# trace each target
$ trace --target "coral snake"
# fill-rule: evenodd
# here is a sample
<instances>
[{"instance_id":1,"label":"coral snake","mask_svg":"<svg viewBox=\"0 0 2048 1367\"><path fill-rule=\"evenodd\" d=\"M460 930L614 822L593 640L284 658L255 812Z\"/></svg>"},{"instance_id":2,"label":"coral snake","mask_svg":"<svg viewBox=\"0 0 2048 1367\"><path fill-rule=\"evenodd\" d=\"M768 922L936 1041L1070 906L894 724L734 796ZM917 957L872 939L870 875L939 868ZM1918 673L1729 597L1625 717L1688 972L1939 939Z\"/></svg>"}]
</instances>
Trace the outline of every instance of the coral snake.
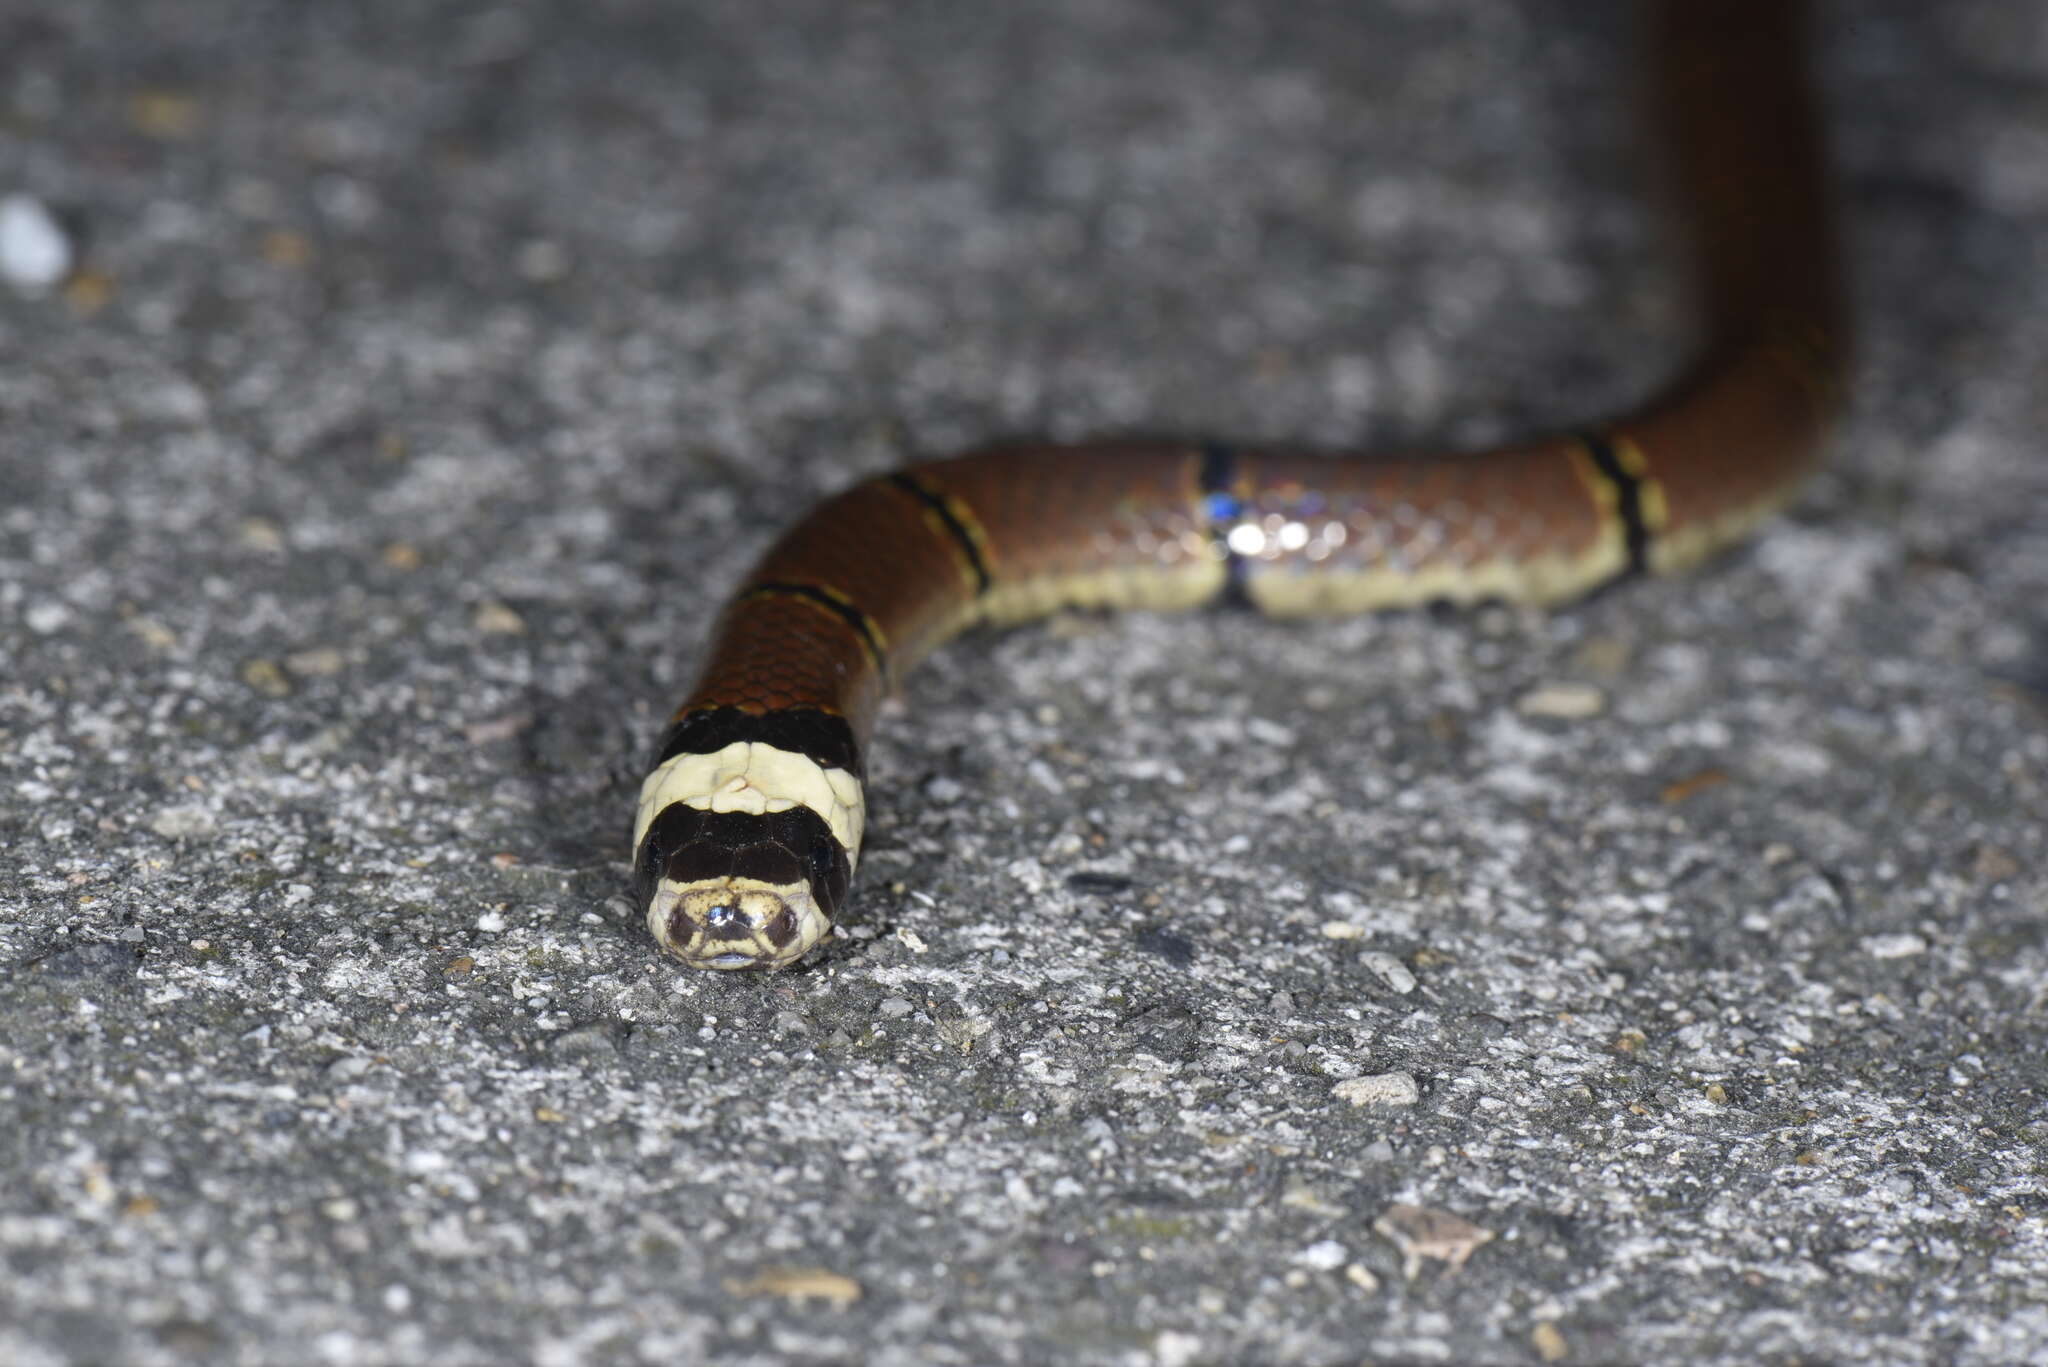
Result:
<instances>
[{"instance_id":1,"label":"coral snake","mask_svg":"<svg viewBox=\"0 0 2048 1367\"><path fill-rule=\"evenodd\" d=\"M641 793L634 835L637 896L660 947L686 964L717 969L788 965L821 942L849 891L864 832L863 748L883 695L931 649L971 625L1012 623L1069 607L1180 610L1230 600L1276 615L1346 613L1447 600L1557 603L1633 573L1678 571L1737 539L1786 502L1817 459L1839 397L1846 358L1824 176L1803 64L1804 6L1784 0L1661 0L1648 25L1655 117L1691 239L1707 340L1693 364L1659 400L1598 428L1471 454L1337 455L1241 449L1218 443L1111 442L988 450L913 465L857 484L815 508L770 548L723 611L696 686L669 724Z\"/></svg>"}]
</instances>

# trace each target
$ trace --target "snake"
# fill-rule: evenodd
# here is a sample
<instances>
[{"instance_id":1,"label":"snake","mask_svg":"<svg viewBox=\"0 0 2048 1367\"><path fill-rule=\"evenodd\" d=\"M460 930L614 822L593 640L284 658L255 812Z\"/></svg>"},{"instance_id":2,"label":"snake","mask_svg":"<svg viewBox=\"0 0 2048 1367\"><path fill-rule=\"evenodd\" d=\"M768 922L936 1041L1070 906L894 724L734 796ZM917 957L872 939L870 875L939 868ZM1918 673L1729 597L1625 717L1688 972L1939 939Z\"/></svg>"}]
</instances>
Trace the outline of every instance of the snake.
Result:
<instances>
[{"instance_id":1,"label":"snake","mask_svg":"<svg viewBox=\"0 0 2048 1367\"><path fill-rule=\"evenodd\" d=\"M923 656L970 627L1014 624L1067 609L1178 611L1231 603L1283 618L1491 600L1558 605L1629 576L1684 571L1743 538L1790 501L1817 463L1842 402L1848 351L1824 158L1807 73L1807 18L1797 0L1660 0L1645 17L1652 137L1669 165L1701 306L1700 345L1667 388L1640 408L1594 426L1478 451L1375 454L1249 448L1213 440L1011 444L920 462L858 482L801 516L752 567L718 617L694 687L668 722L639 795L633 838L636 900L660 949L689 967L780 968L797 962L828 938L856 874L866 817L864 753L881 703Z\"/></svg>"}]
</instances>

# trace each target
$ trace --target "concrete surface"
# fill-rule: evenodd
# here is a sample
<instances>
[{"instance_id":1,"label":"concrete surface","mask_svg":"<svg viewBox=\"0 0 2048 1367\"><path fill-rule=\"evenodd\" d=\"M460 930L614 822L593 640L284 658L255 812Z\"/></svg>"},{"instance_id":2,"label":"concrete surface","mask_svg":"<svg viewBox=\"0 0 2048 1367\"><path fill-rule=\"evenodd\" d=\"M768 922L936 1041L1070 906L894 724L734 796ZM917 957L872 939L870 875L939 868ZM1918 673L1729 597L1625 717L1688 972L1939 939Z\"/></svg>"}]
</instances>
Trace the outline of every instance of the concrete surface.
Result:
<instances>
[{"instance_id":1,"label":"concrete surface","mask_svg":"<svg viewBox=\"0 0 2048 1367\"><path fill-rule=\"evenodd\" d=\"M982 6L824 0L310 5L269 0L15 2L0 9L0 187L52 210L80 272L38 296L34 239L0 306L0 1359L19 1367L112 1363L2013 1363L2048 1359L2044 901L2048 901L2048 6L2037 0L1837 0L1826 61L1864 330L1856 407L1825 477L1759 544L1686 581L1632 585L1553 617L1498 610L1291 626L1242 617L1075 619L953 648L913 680L874 752L875 829L849 934L819 966L769 979L690 975L657 960L619 893L638 767L724 588L802 503L871 469L1005 434L1174 431L1387 447L1472 442L1588 417L1645 394L1679 355L1684 315L1632 142L1622 5L1101 0Z\"/></svg>"}]
</instances>

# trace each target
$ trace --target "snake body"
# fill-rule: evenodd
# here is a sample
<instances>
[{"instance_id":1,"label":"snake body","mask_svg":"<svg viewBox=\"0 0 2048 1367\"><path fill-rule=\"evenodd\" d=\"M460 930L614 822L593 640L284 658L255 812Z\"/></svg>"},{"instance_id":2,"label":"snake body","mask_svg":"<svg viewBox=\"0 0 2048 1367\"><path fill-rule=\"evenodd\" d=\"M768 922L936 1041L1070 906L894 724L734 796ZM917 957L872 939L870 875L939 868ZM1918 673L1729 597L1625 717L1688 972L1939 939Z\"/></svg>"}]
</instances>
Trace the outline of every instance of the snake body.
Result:
<instances>
[{"instance_id":1,"label":"snake body","mask_svg":"<svg viewBox=\"0 0 2048 1367\"><path fill-rule=\"evenodd\" d=\"M1694 241L1708 340L1695 364L1662 400L1594 429L1477 453L1429 456L1352 456L1244 450L1216 442L1007 447L921 463L858 484L817 507L770 548L723 611L696 687L672 719L640 796L634 839L638 895L661 948L691 966L776 967L799 959L827 934L857 866L865 815L862 751L884 694L930 650L972 625L1014 623L1068 607L1183 610L1231 600L1277 615L1344 613L1445 601L1562 602L1632 573L1680 571L1745 534L1788 500L1816 461L1840 393L1845 354L1822 169L1803 71L1801 6L1782 0L1668 0L1655 8L1649 46L1660 125Z\"/></svg>"}]
</instances>

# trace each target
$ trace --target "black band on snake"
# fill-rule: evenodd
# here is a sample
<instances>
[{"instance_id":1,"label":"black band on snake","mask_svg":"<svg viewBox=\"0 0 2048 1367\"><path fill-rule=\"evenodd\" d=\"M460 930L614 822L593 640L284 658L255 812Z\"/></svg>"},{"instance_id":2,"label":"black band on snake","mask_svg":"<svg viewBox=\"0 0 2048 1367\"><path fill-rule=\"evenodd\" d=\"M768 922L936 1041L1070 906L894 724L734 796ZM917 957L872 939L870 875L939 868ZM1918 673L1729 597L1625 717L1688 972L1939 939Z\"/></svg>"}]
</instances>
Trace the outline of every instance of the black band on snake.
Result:
<instances>
[{"instance_id":1,"label":"black band on snake","mask_svg":"<svg viewBox=\"0 0 2048 1367\"><path fill-rule=\"evenodd\" d=\"M1662 400L1590 431L1463 455L1339 455L1239 449L1212 442L1013 447L928 462L860 483L814 509L765 554L723 613L694 691L675 715L641 795L634 838L639 897L661 948L690 965L717 968L787 965L826 936L858 864L864 817L862 750L881 699L929 650L971 625L1012 623L1068 607L1187 610L1231 599L1279 615L1345 613L1447 600L1558 603L1631 573L1680 571L1744 535L1787 501L1816 461L1839 398L1846 357L1821 159L1802 66L1803 6L1784 0L1668 0L1655 6L1650 43L1663 140L1686 203L1709 339L1696 363Z\"/></svg>"}]
</instances>

